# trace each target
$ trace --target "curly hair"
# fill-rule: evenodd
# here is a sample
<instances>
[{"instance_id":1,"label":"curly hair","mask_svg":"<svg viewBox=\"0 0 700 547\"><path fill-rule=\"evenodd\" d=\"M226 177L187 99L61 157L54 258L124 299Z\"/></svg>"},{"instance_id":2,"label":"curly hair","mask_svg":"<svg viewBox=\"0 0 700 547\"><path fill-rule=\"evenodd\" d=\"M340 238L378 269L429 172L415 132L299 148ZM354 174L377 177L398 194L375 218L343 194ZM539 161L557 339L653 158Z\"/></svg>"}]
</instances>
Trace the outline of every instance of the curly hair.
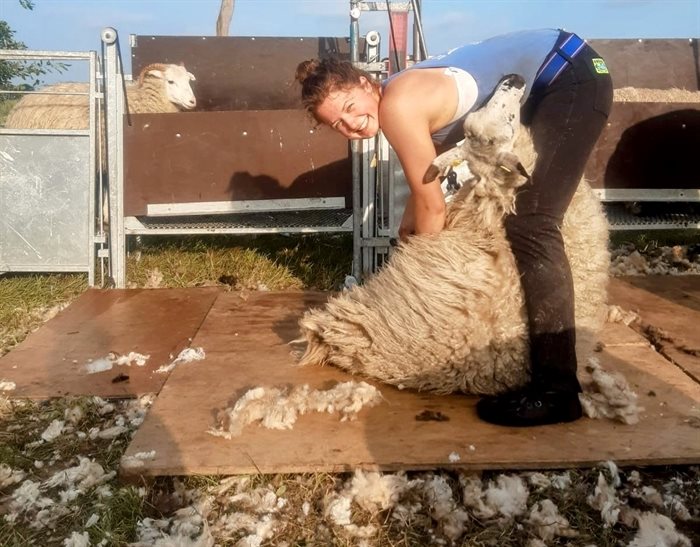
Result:
<instances>
[{"instance_id":1,"label":"curly hair","mask_svg":"<svg viewBox=\"0 0 700 547\"><path fill-rule=\"evenodd\" d=\"M374 85L377 85L369 73L357 68L350 62L331 58L305 60L297 66L295 77L296 81L301 85L301 96L302 104L307 111L315 117L315 112L318 106L324 101L331 91L338 89L347 89L360 84L362 76Z\"/></svg>"}]
</instances>

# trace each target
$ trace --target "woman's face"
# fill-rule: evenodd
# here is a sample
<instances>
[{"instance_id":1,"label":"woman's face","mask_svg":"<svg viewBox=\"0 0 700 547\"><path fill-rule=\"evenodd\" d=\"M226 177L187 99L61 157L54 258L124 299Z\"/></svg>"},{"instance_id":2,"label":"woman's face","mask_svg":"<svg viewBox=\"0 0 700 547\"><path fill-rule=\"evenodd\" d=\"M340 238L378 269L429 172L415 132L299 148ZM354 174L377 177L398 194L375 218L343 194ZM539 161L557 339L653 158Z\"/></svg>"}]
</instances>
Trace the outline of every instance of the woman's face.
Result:
<instances>
[{"instance_id":1,"label":"woman's face","mask_svg":"<svg viewBox=\"0 0 700 547\"><path fill-rule=\"evenodd\" d=\"M316 118L322 123L337 131L349 139L363 139L373 137L379 132L378 109L378 93L369 81L361 76L361 84L345 90L339 89L333 90L317 108L315 112Z\"/></svg>"}]
</instances>

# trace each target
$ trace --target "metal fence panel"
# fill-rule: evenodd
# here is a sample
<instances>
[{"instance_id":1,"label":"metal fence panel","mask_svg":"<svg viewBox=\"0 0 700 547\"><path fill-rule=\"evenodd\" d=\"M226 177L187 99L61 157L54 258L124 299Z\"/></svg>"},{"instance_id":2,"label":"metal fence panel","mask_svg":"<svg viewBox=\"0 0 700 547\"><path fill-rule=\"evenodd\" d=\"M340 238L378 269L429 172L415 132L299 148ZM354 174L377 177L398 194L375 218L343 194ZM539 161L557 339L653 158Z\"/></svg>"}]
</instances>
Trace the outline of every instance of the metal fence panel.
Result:
<instances>
[{"instance_id":1,"label":"metal fence panel","mask_svg":"<svg viewBox=\"0 0 700 547\"><path fill-rule=\"evenodd\" d=\"M0 134L0 245L0 271L86 271L90 262L90 191L89 132L82 135L22 135Z\"/></svg>"}]
</instances>

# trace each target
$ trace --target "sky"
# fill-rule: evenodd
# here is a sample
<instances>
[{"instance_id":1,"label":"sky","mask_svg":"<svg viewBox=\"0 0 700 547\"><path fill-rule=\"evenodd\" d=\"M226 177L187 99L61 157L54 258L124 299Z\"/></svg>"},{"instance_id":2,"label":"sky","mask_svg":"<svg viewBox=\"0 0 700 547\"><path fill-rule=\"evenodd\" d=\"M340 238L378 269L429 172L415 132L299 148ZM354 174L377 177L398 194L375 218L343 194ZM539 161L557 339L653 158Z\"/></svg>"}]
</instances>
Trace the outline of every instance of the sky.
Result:
<instances>
[{"instance_id":1,"label":"sky","mask_svg":"<svg viewBox=\"0 0 700 547\"><path fill-rule=\"evenodd\" d=\"M700 0L422 0L422 19L428 54L436 54L459 45L509 31L545 27L564 28L586 38L700 38ZM117 29L124 59L128 63L129 34L206 36L214 35L221 0L34 0L34 11L23 9L18 0L0 0L0 16L16 33L14 38L33 50L80 51L101 50L100 31L107 26ZM236 0L229 34L235 36L349 36L349 0ZM360 33L379 30L384 44L388 44L388 20L385 12L363 12L360 18Z\"/></svg>"}]
</instances>

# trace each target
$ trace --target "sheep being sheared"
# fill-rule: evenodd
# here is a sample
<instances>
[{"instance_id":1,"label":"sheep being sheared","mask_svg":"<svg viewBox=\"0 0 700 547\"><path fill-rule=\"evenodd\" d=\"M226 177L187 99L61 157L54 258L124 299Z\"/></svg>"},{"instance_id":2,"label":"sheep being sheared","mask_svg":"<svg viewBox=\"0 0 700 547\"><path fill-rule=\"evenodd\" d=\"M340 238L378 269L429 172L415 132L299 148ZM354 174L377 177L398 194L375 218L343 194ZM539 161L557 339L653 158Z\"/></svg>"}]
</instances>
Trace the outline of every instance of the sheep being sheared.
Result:
<instances>
[{"instance_id":1,"label":"sheep being sheared","mask_svg":"<svg viewBox=\"0 0 700 547\"><path fill-rule=\"evenodd\" d=\"M383 269L368 279L366 283L331 298L324 308L309 310L300 321L301 334L307 345L300 364L328 364L394 385L443 393L458 391L479 394L495 394L519 387L529 381L528 331L518 271L505 234L503 217L513 211L516 189L527 182L527 174L533 171L536 155L529 131L519 123L519 108L523 90L516 77L504 80L484 108L466 116L464 144L436 159L427 178L465 159L472 174L448 205L445 228L438 234L412 236L408 242L399 246ZM607 248L607 223L600 204L587 184L582 181L566 214L562 230L575 285L577 352L580 363L585 363L595 344L594 336L604 322L609 256Z\"/></svg>"},{"instance_id":2,"label":"sheep being sheared","mask_svg":"<svg viewBox=\"0 0 700 547\"><path fill-rule=\"evenodd\" d=\"M69 82L47 86L40 91L48 93L26 95L12 108L5 122L5 128L42 129L88 129L89 122L88 83ZM127 85L127 102L130 113L156 113L175 112L193 109L196 105L196 100L190 84L196 78L184 66L158 63L149 65L143 68L136 84Z\"/></svg>"}]
</instances>

